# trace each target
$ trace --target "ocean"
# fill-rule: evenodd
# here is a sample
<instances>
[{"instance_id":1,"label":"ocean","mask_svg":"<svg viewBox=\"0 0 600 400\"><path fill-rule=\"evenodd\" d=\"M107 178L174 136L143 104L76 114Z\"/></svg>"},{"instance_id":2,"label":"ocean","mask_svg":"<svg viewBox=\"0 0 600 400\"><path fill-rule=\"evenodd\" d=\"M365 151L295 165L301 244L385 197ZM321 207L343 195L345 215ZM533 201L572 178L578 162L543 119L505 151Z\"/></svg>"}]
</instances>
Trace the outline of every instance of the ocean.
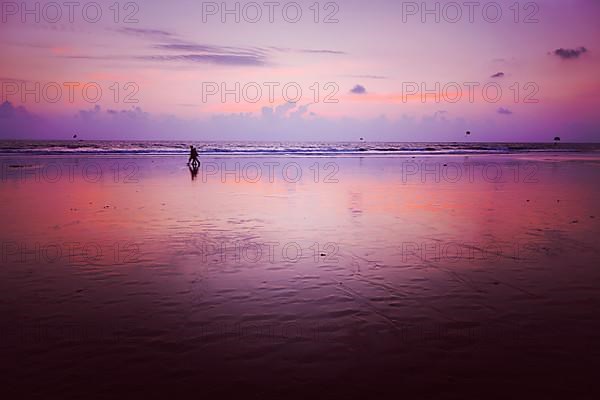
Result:
<instances>
[{"instance_id":1,"label":"ocean","mask_svg":"<svg viewBox=\"0 0 600 400\"><path fill-rule=\"evenodd\" d=\"M374 156L450 154L500 154L554 152L600 152L600 143L486 143L464 142L445 143L385 142L232 142L207 141L87 141L80 140L64 141L0 140L0 154L46 154L50 155L73 154L110 154L169 155L188 154L190 145L197 146L200 155L283 156Z\"/></svg>"}]
</instances>

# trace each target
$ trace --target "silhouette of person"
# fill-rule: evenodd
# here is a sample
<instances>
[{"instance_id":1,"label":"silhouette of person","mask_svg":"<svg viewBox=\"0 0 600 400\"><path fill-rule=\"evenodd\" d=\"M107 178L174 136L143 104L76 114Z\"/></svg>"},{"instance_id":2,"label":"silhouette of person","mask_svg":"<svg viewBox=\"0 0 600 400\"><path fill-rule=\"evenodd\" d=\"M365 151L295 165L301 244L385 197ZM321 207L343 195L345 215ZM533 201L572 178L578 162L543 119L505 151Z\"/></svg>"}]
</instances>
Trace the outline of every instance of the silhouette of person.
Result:
<instances>
[{"instance_id":1,"label":"silhouette of person","mask_svg":"<svg viewBox=\"0 0 600 400\"><path fill-rule=\"evenodd\" d=\"M200 164L200 162L198 159L198 152L196 148L192 145L190 145L190 154L188 162L188 165L191 165L190 164L196 168L198 168Z\"/></svg>"},{"instance_id":2,"label":"silhouette of person","mask_svg":"<svg viewBox=\"0 0 600 400\"><path fill-rule=\"evenodd\" d=\"M190 147L190 152L188 162L187 164L190 165L193 160L194 148L194 146L192 145L188 146Z\"/></svg>"}]
</instances>

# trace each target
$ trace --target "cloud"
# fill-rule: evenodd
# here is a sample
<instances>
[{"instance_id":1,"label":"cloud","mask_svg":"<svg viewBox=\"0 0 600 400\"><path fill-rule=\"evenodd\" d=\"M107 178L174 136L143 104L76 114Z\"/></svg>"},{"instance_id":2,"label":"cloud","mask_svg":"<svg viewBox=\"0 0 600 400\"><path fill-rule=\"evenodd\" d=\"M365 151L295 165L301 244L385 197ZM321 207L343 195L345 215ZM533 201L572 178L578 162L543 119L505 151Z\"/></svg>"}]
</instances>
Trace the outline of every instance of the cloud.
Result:
<instances>
[{"instance_id":1,"label":"cloud","mask_svg":"<svg viewBox=\"0 0 600 400\"><path fill-rule=\"evenodd\" d=\"M174 44L159 44L154 46L154 48L164 50L188 51L191 52L205 52L224 53L228 53L218 46L198 44L172 43Z\"/></svg>"},{"instance_id":2,"label":"cloud","mask_svg":"<svg viewBox=\"0 0 600 400\"><path fill-rule=\"evenodd\" d=\"M496 73L492 75L491 74L491 78L501 78L505 76L504 72L500 72Z\"/></svg>"},{"instance_id":3,"label":"cloud","mask_svg":"<svg viewBox=\"0 0 600 400\"><path fill-rule=\"evenodd\" d=\"M366 90L364 86L357 84L357 85L353 87L350 91L351 93L356 94L365 94L366 92Z\"/></svg>"},{"instance_id":4,"label":"cloud","mask_svg":"<svg viewBox=\"0 0 600 400\"><path fill-rule=\"evenodd\" d=\"M90 56L84 55L68 56L68 58L91 59L127 59L160 62L183 62L238 66L264 66L269 64L268 57L274 52L290 52L314 54L331 54L336 55L347 54L342 51L326 49L298 49L275 47L262 48L258 47L236 47L197 43L178 38L175 33L157 29L133 28L120 28L117 32L128 35L141 37L155 41L153 49L171 52L179 52L179 54L149 54L134 56Z\"/></svg>"},{"instance_id":5,"label":"cloud","mask_svg":"<svg viewBox=\"0 0 600 400\"><path fill-rule=\"evenodd\" d=\"M108 109L106 112L114 118L131 119L149 119L149 113L145 112L139 107L135 106L130 109L124 110L118 110Z\"/></svg>"},{"instance_id":6,"label":"cloud","mask_svg":"<svg viewBox=\"0 0 600 400\"><path fill-rule=\"evenodd\" d=\"M446 115L449 113L445 110L438 110L432 115L427 115L423 116L422 120L426 123L443 122L447 121Z\"/></svg>"},{"instance_id":7,"label":"cloud","mask_svg":"<svg viewBox=\"0 0 600 400\"><path fill-rule=\"evenodd\" d=\"M266 54L263 50L254 48L245 48L187 43L178 43L174 44L162 44L153 46L158 49L188 52L193 53L172 56L170 55L140 56L144 59L158 61L186 61L198 63L210 63L223 65L260 66L267 65Z\"/></svg>"},{"instance_id":8,"label":"cloud","mask_svg":"<svg viewBox=\"0 0 600 400\"><path fill-rule=\"evenodd\" d=\"M290 116L292 117L299 118L306 114L308 111L309 106L314 103L308 103L297 108L297 110L291 113Z\"/></svg>"},{"instance_id":9,"label":"cloud","mask_svg":"<svg viewBox=\"0 0 600 400\"><path fill-rule=\"evenodd\" d=\"M174 43L170 44L163 44L155 45L154 48L166 50L184 51L191 52L211 53L216 54L235 55L259 57L266 57L267 52L261 49L253 48L243 48L223 46L187 43Z\"/></svg>"},{"instance_id":10,"label":"cloud","mask_svg":"<svg viewBox=\"0 0 600 400\"><path fill-rule=\"evenodd\" d=\"M91 110L81 110L77 112L76 118L80 118L85 121L90 121L100 114L101 110L101 108L99 105L95 105Z\"/></svg>"},{"instance_id":11,"label":"cloud","mask_svg":"<svg viewBox=\"0 0 600 400\"><path fill-rule=\"evenodd\" d=\"M345 55L347 53L343 51L327 49L297 49L280 47L270 46L269 49L280 52L295 52L299 53L320 54Z\"/></svg>"},{"instance_id":12,"label":"cloud","mask_svg":"<svg viewBox=\"0 0 600 400\"><path fill-rule=\"evenodd\" d=\"M5 101L0 106L0 138L5 139L13 139L34 138L36 135L36 130L40 127L48 129L47 121L37 115L30 112L23 106L14 106L10 101Z\"/></svg>"},{"instance_id":13,"label":"cloud","mask_svg":"<svg viewBox=\"0 0 600 400\"><path fill-rule=\"evenodd\" d=\"M275 110L275 115L279 116L283 116L287 114L288 111L293 109L296 107L296 103L290 102L288 102L283 104L276 107Z\"/></svg>"},{"instance_id":14,"label":"cloud","mask_svg":"<svg viewBox=\"0 0 600 400\"><path fill-rule=\"evenodd\" d=\"M170 38L175 37L173 33L162 30L156 29L134 28L129 27L125 27L118 30L118 32L125 34L143 37L160 38Z\"/></svg>"},{"instance_id":15,"label":"cloud","mask_svg":"<svg viewBox=\"0 0 600 400\"><path fill-rule=\"evenodd\" d=\"M33 116L22 106L14 107L10 101L4 101L0 106L0 118L3 119L21 118L22 119L33 119Z\"/></svg>"},{"instance_id":16,"label":"cloud","mask_svg":"<svg viewBox=\"0 0 600 400\"><path fill-rule=\"evenodd\" d=\"M323 49L301 49L297 51L304 53L323 54L327 54L342 55L347 54L346 52L342 51Z\"/></svg>"},{"instance_id":17,"label":"cloud","mask_svg":"<svg viewBox=\"0 0 600 400\"><path fill-rule=\"evenodd\" d=\"M216 140L307 141L340 141L355 140L368 132L373 132L372 140L389 141L455 141L464 140L464 131L485 132L484 141L509 141L515 139L514 129L484 116L480 119L466 119L460 116L452 117L442 110L420 119L419 114L404 114L398 118L389 119L385 116L368 119L350 117L342 118L329 118L306 109L308 105L289 103L262 108L262 113L236 113L216 114L209 118L199 117L184 118L169 114L145 112L136 106L121 110L92 107L75 114L56 114L34 115L33 119L28 117L25 109L6 103L0 105L0 129L0 139L71 139L75 131L80 139L129 140ZM519 127L529 140L548 140L548 129L558 132L573 132L577 141L596 141L600 117L595 116L579 123L554 121L540 124L539 119L519 120Z\"/></svg>"},{"instance_id":18,"label":"cloud","mask_svg":"<svg viewBox=\"0 0 600 400\"><path fill-rule=\"evenodd\" d=\"M154 46L154 48L164 50L184 52L188 52L192 54L182 54L174 56L168 55L162 55L140 56L140 59L156 61L185 61L201 63L210 63L224 65L257 66L264 66L268 64L269 50L257 47L236 47L189 43L172 43L168 44L159 44ZM298 49L269 47L270 50L281 52L291 52L315 54L331 54L338 55L347 53L341 51L324 49Z\"/></svg>"},{"instance_id":19,"label":"cloud","mask_svg":"<svg viewBox=\"0 0 600 400\"><path fill-rule=\"evenodd\" d=\"M134 59L134 58L126 56L116 55L107 55L97 56L81 54L79 55L60 55L56 57L68 59L73 59L78 60L76 59L87 60L112 60L110 61L119 60L129 60Z\"/></svg>"},{"instance_id":20,"label":"cloud","mask_svg":"<svg viewBox=\"0 0 600 400\"><path fill-rule=\"evenodd\" d=\"M497 109L497 113L499 114L506 115L510 115L514 113L510 110L506 108L501 107Z\"/></svg>"},{"instance_id":21,"label":"cloud","mask_svg":"<svg viewBox=\"0 0 600 400\"><path fill-rule=\"evenodd\" d=\"M579 58L581 54L588 52L588 49L583 46L575 49L567 49L561 48L557 49L552 53L555 55L559 57L564 60L575 59Z\"/></svg>"},{"instance_id":22,"label":"cloud","mask_svg":"<svg viewBox=\"0 0 600 400\"><path fill-rule=\"evenodd\" d=\"M361 79L365 79L384 80L389 79L389 78L385 76L375 75L346 75L344 76L354 78Z\"/></svg>"},{"instance_id":23,"label":"cloud","mask_svg":"<svg viewBox=\"0 0 600 400\"><path fill-rule=\"evenodd\" d=\"M74 55L58 56L62 58L88 60L101 60L122 61L135 60L161 62L179 62L200 63L221 65L242 66L264 66L268 64L267 58L263 54L241 51L237 52L231 51L225 51L216 46L209 46L193 45L197 52L204 52L204 54L198 54L194 53L188 54L162 54L133 56L111 55L94 56L90 55ZM164 45L164 47L173 50L178 46L192 46L190 45Z\"/></svg>"},{"instance_id":24,"label":"cloud","mask_svg":"<svg viewBox=\"0 0 600 400\"><path fill-rule=\"evenodd\" d=\"M150 61L167 62L180 61L198 63L205 63L221 65L246 66L263 66L267 63L265 58L260 56L224 54L183 54L179 55L159 55L139 56L135 59Z\"/></svg>"},{"instance_id":25,"label":"cloud","mask_svg":"<svg viewBox=\"0 0 600 400\"><path fill-rule=\"evenodd\" d=\"M124 57L120 56L89 57L85 55L77 56L70 58L117 59L123 59L138 60L160 62L183 62L238 66L263 66L267 64L267 58L268 52L263 49L255 47L236 47L197 43L188 41L178 38L176 34L168 31L156 29L134 28L121 28L117 32L124 34L136 36L155 41L152 49L174 52L179 52L181 54L149 54L134 56L128 56Z\"/></svg>"}]
</instances>

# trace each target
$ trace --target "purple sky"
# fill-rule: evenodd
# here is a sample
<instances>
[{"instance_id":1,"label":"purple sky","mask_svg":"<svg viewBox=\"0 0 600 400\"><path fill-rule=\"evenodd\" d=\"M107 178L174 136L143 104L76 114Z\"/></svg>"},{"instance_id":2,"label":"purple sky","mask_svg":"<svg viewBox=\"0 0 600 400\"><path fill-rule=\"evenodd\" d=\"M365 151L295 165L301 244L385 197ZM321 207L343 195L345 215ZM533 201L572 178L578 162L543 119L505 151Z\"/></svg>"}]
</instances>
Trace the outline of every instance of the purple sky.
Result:
<instances>
[{"instance_id":1,"label":"purple sky","mask_svg":"<svg viewBox=\"0 0 600 400\"><path fill-rule=\"evenodd\" d=\"M118 2L118 15L113 0L99 1L101 14L85 0L71 10L60 1L3 2L0 26L0 96L0 138L70 138L75 132L83 139L350 140L431 141L461 141L466 130L472 131L471 141L548 141L559 135L566 141L600 141L600 63L596 53L600 29L600 3L596 0L526 1L504 0L492 2L448 2L357 1L319 2L317 15L314 1L280 2L271 9L259 0L261 19L251 2L239 1L239 23L235 14L221 15L221 1L209 4L191 0ZM237 2L227 1L227 8L233 10ZM298 8L303 14L294 22ZM223 100L222 89L230 90ZM423 88L431 93L424 97Z\"/></svg>"}]
</instances>

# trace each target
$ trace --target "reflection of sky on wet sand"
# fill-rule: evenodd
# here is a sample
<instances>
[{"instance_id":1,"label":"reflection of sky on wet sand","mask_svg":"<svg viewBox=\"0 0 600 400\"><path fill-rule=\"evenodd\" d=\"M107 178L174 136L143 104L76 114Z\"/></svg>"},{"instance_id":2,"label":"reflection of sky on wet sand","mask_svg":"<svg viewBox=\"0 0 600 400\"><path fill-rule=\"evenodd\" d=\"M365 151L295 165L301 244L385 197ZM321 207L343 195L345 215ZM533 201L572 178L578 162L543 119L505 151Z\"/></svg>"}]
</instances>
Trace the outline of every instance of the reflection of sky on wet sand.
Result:
<instances>
[{"instance_id":1,"label":"reflection of sky on wet sand","mask_svg":"<svg viewBox=\"0 0 600 400\"><path fill-rule=\"evenodd\" d=\"M262 240L301 240L338 243L358 252L363 247L393 247L401 243L432 239L444 241L513 241L525 238L537 229L569 232L574 235L593 231L596 196L594 182L597 164L567 161L551 163L486 157L410 159L394 158L367 159L351 158L334 160L340 169L334 176L338 183L324 183L323 167L331 159L294 159L304 174L297 184L282 178L281 168L275 167L271 183L263 166L263 178L254 183L242 176L237 183L235 174L205 176L201 170L196 180L190 180L189 172L170 158L150 159L93 160L93 169L84 161L55 183L43 178L51 169L43 164L65 160L40 159L39 172L5 174L1 193L5 211L5 237L29 237L33 235L53 239L120 237L143 241L152 238L168 238L170 234L208 234L214 232L240 238ZM263 165L272 161L286 165L288 159L216 159L206 161L229 171L235 170L234 163ZM440 175L439 168L449 166L463 168L463 177L456 180L454 172ZM103 180L93 183L97 174L88 173L84 180L83 171L94 171L103 170ZM322 172L316 183L314 173L316 162ZM413 172L414 164L429 172ZM502 170L502 177L494 180L498 170ZM120 175L115 175L119 164Z\"/></svg>"},{"instance_id":2,"label":"reflection of sky on wet sand","mask_svg":"<svg viewBox=\"0 0 600 400\"><path fill-rule=\"evenodd\" d=\"M12 319L28 322L44 319L49 325L78 321L106 324L118 322L125 332L143 342L199 339L202 329L220 323L234 324L320 326L324 343L305 345L306 352L322 352L324 346L348 350L375 330L382 335L376 351L380 357L398 357L389 354L398 344L393 333L405 328L431 324L446 326L459 323L522 329L554 319L583 315L588 322L595 314L600 274L593 267L598 260L598 162L557 158L550 161L488 156L484 157L382 158L206 159L203 164L224 162L231 171L235 163L296 162L304 174L298 183L287 182L277 173L273 182L263 178L255 183L229 176L224 183L216 174L203 181L202 170L193 181L187 167L176 158L87 159L83 160L42 158L1 161L11 165L33 164L42 169L51 160L63 166L78 161L76 172L92 162L105 173L101 182L87 182L79 172L55 183L27 178L21 181L14 169L3 175L0 197L3 207L3 264L1 289L11 301L0 304L0 311ZM485 180L480 173L454 182L432 176L406 175L406 163L445 166L475 162L493 164L504 172L502 183ZM261 365L262 355L277 343L260 341L226 344L231 356L257 352L243 359L244 365ZM327 162L339 165L338 183L315 182L311 168L317 161L321 170ZM49 262L50 246L56 244L63 252L71 248L67 243L78 243L74 258ZM121 174L114 180L115 161L122 167L133 162L136 182L124 183ZM217 333L202 342L209 348L223 352L223 336ZM20 261L14 243L33 250ZM515 162L527 173L514 178ZM90 260L91 248L101 248L101 255ZM531 171L535 171L533 182L523 182ZM35 259L36 243L45 249ZM81 247L87 247L88 258L81 255ZM286 257L281 250L292 243ZM344 362L333 355L332 364ZM589 306L579 305L586 298Z\"/></svg>"},{"instance_id":3,"label":"reflection of sky on wet sand","mask_svg":"<svg viewBox=\"0 0 600 400\"><path fill-rule=\"evenodd\" d=\"M400 251L403 244L426 243L473 245L505 244L511 248L539 239L546 240L550 234L563 234L589 243L597 224L595 219L597 194L593 184L598 164L568 161L532 163L524 159L479 157L335 159L339 170L331 177L338 182L325 183L326 175L334 170L323 167L333 159L206 159L203 168L212 162L219 170L209 175L201 169L196 179L192 181L188 170L170 158L149 159L143 158L81 161L74 167L64 167L73 159L38 159L38 172L5 172L1 194L4 207L4 237L29 241L33 238L42 242L118 240L139 243L141 255L151 255L150 259L157 261L169 254L171 245L189 240L268 242L336 243L342 256L358 255L388 267L405 265ZM262 178L255 181L240 173L236 183L235 163L261 165ZM299 166L302 173L299 183L283 178L283 166L294 162L290 177ZM62 163L63 177L56 182L49 181L58 162ZM455 171L447 168L462 168L462 177L458 180ZM103 178L96 183L98 169L103 171ZM155 247L158 242L166 248Z\"/></svg>"}]
</instances>

